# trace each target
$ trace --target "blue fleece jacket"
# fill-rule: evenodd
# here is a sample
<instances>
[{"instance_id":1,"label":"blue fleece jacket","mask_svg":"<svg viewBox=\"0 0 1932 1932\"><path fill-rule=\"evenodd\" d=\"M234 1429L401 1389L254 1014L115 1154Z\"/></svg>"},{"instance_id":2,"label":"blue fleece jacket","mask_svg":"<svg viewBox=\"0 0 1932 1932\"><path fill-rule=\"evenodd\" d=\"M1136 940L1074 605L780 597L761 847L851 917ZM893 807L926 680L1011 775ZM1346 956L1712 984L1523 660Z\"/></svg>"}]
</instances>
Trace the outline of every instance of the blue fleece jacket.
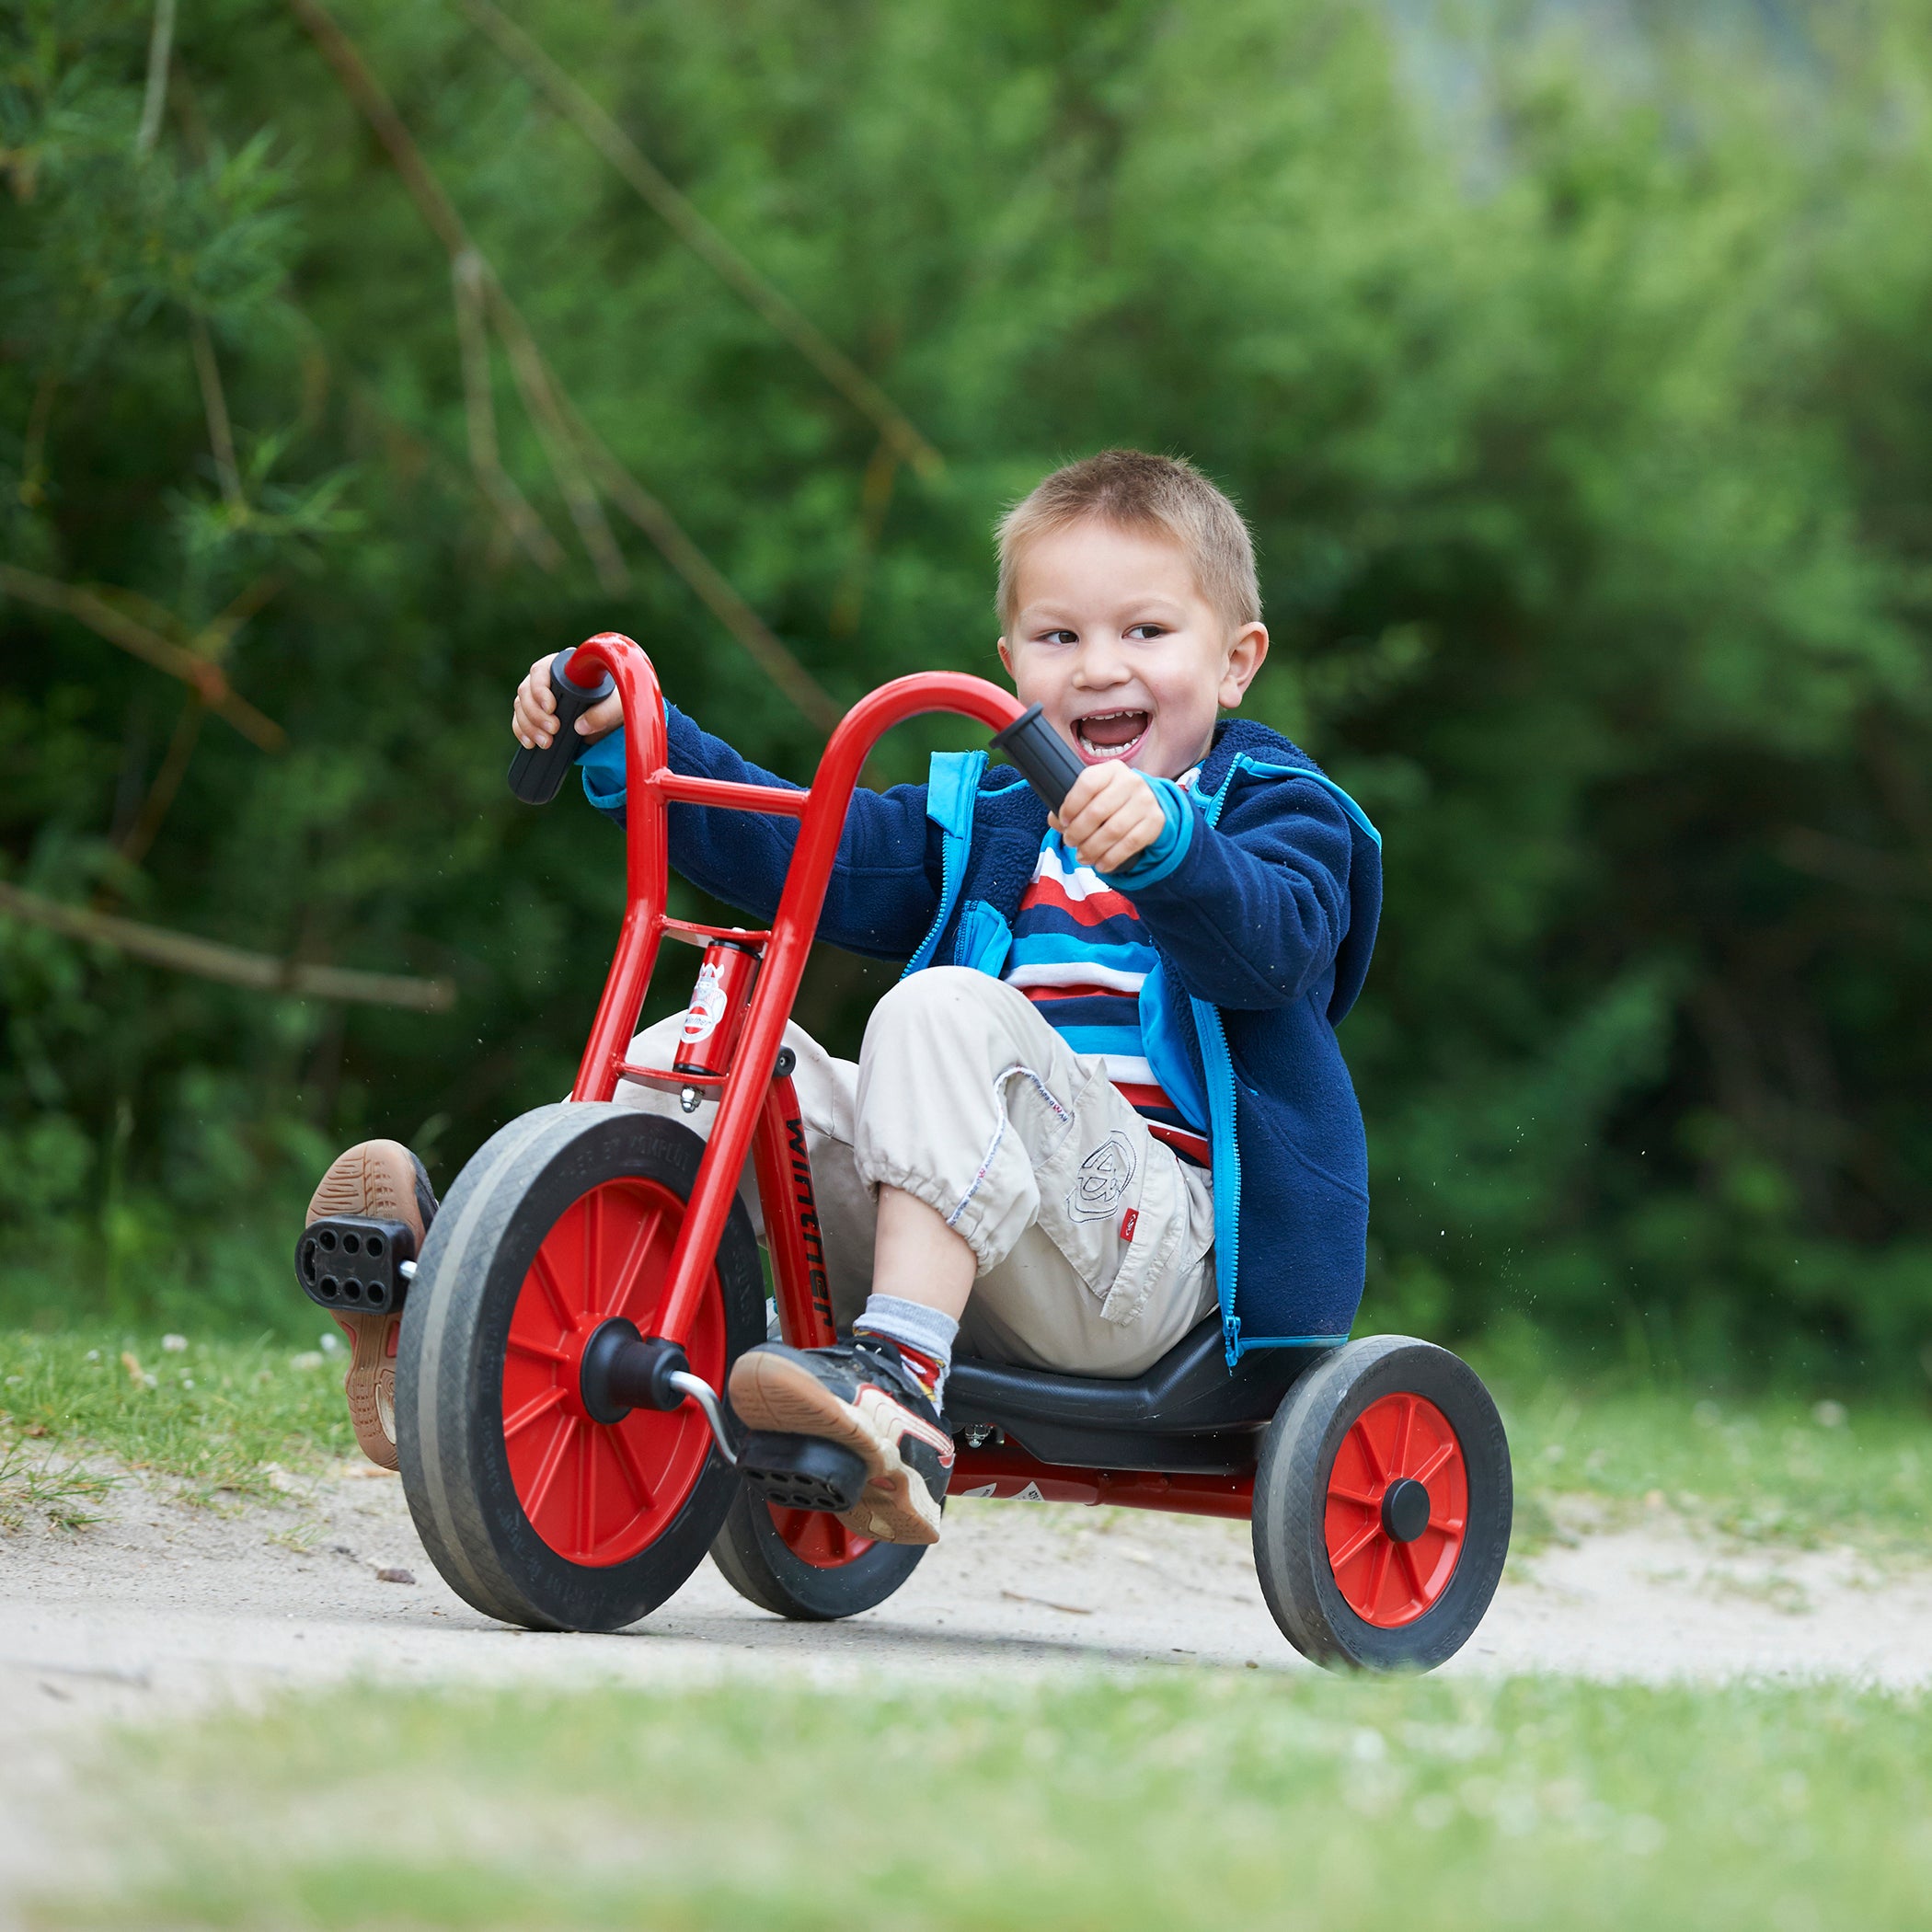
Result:
<instances>
[{"instance_id":1,"label":"blue fleece jacket","mask_svg":"<svg viewBox=\"0 0 1932 1932\"><path fill-rule=\"evenodd\" d=\"M1359 994L1374 946L1381 897L1380 838L1362 811L1294 745L1264 727L1236 719L1220 724L1194 789L1172 794L1183 806L1171 835L1110 881L1132 895L1160 960L1141 995L1142 1026L1159 1083L1213 1144L1216 1225L1215 1274L1230 1363L1248 1348L1345 1339L1363 1290L1368 1208L1365 1141L1359 1107L1333 1030ZM818 929L820 939L867 956L1002 972L1016 915L1047 828L1045 806L1015 771L975 753L936 755L927 785L855 793ZM671 863L684 878L763 922L775 914L797 833L796 820L674 803L667 812ZM786 785L669 707L669 764L680 774L767 785ZM622 732L591 746L580 759L591 802L622 823L625 811Z\"/></svg>"}]
</instances>

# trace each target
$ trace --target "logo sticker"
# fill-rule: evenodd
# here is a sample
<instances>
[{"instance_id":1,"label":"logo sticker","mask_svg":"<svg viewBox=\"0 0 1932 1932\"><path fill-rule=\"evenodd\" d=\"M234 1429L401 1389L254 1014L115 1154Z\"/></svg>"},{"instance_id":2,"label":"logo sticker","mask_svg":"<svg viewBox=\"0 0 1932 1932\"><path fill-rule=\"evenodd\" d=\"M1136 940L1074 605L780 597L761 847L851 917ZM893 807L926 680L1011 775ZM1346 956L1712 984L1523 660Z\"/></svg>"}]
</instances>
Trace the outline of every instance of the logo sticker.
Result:
<instances>
[{"instance_id":1,"label":"logo sticker","mask_svg":"<svg viewBox=\"0 0 1932 1932\"><path fill-rule=\"evenodd\" d=\"M1138 1219L1138 1209L1129 1209L1122 1216L1120 1227L1120 1238L1123 1244L1131 1244L1133 1239Z\"/></svg>"},{"instance_id":2,"label":"logo sticker","mask_svg":"<svg viewBox=\"0 0 1932 1932\"><path fill-rule=\"evenodd\" d=\"M684 1018L680 1039L686 1044L695 1043L707 1038L717 1029L726 1011L726 994L715 966L706 964L700 968L690 1006Z\"/></svg>"},{"instance_id":3,"label":"logo sticker","mask_svg":"<svg viewBox=\"0 0 1932 1932\"><path fill-rule=\"evenodd\" d=\"M1075 1221L1112 1219L1130 1190L1138 1167L1134 1151L1125 1133L1117 1130L1081 1161L1066 1200L1066 1213Z\"/></svg>"}]
</instances>

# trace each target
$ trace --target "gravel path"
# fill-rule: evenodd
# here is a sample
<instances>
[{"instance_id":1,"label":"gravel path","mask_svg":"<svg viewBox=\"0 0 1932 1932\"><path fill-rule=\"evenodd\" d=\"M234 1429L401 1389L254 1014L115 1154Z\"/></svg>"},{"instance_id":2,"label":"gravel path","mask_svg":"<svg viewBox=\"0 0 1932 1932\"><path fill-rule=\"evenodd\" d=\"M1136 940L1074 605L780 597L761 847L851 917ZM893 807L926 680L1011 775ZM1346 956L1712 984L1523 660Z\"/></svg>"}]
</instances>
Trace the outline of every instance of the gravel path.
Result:
<instances>
[{"instance_id":1,"label":"gravel path","mask_svg":"<svg viewBox=\"0 0 1932 1932\"><path fill-rule=\"evenodd\" d=\"M30 1526L0 1537L0 1925L10 1895L55 1855L59 1792L75 1742L103 1719L166 1719L211 1701L362 1675L420 1682L687 1682L726 1671L786 1671L834 1682L875 1673L936 1682L979 1674L1200 1662L1286 1673L1308 1669L1276 1630L1259 1594L1243 1524L1066 1506L962 1501L949 1510L945 1540L894 1598L868 1615L838 1625L788 1625L743 1603L707 1562L655 1617L618 1636L561 1636L512 1631L477 1615L447 1590L420 1550L397 1478L359 1464L311 1481L288 1478L282 1504L224 1514L175 1503L160 1486L126 1479L110 1494L106 1520L77 1535ZM1849 1549L1770 1553L1720 1549L1661 1512L1635 1526L1592 1534L1581 1507L1566 1513L1574 1539L1512 1560L1489 1616L1449 1672L1547 1671L1631 1680L1834 1677L1899 1688L1932 1684L1932 1568L1876 1570Z\"/></svg>"}]
</instances>

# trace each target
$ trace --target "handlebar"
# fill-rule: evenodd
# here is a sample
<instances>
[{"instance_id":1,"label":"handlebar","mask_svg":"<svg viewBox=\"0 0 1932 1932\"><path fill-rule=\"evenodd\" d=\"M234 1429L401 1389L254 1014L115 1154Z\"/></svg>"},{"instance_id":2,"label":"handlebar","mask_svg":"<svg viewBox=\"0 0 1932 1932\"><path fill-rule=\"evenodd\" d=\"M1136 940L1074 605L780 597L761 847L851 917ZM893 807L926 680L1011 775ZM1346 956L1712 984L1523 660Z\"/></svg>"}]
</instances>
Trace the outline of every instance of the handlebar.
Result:
<instances>
[{"instance_id":1,"label":"handlebar","mask_svg":"<svg viewBox=\"0 0 1932 1932\"><path fill-rule=\"evenodd\" d=\"M1073 749L1044 716L1041 705L1034 704L1008 727L992 735L991 745L1004 752L1053 813L1058 812L1073 785L1086 767Z\"/></svg>"},{"instance_id":2,"label":"handlebar","mask_svg":"<svg viewBox=\"0 0 1932 1932\"><path fill-rule=\"evenodd\" d=\"M611 695L616 684L608 668L594 684L585 686L569 674L576 646L558 651L551 661L551 685L558 722L549 746L520 748L509 766L508 782L512 794L525 803L541 806L552 802L581 748L573 726L581 716ZM1035 703L990 740L992 746L1005 753L1052 811L1057 812L1085 765ZM595 669L595 658L587 661Z\"/></svg>"},{"instance_id":3,"label":"handlebar","mask_svg":"<svg viewBox=\"0 0 1932 1932\"><path fill-rule=\"evenodd\" d=\"M573 647L558 651L551 661L551 689L556 707L556 728L549 745L520 748L509 766L508 782L512 792L523 802L540 806L552 802L583 744L574 728L579 717L612 694L615 682L607 669L594 685L585 686L570 676L569 668L577 650ZM595 660L589 660L590 668L596 669Z\"/></svg>"}]
</instances>

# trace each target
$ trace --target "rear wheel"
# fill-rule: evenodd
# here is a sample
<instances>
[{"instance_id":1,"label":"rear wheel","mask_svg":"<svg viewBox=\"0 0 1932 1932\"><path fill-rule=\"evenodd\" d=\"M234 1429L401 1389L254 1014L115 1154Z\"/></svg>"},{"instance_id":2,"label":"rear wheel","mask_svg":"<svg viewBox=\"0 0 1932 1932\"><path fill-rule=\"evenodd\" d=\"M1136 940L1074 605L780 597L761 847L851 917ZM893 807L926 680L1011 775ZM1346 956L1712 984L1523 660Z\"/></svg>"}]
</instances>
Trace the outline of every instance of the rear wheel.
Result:
<instances>
[{"instance_id":1,"label":"rear wheel","mask_svg":"<svg viewBox=\"0 0 1932 1932\"><path fill-rule=\"evenodd\" d=\"M907 1580L927 1547L878 1542L849 1531L827 1512L777 1508L742 1482L711 1553L717 1567L741 1596L774 1614L796 1620L829 1620L855 1615L885 1601Z\"/></svg>"},{"instance_id":2,"label":"rear wheel","mask_svg":"<svg viewBox=\"0 0 1932 1932\"><path fill-rule=\"evenodd\" d=\"M1259 1579L1275 1620L1299 1650L1324 1666L1382 1670L1431 1669L1460 1650L1485 1615L1501 1573L1512 1522L1512 1483L1507 1440L1492 1400L1476 1374L1446 1350L1405 1337L1375 1337L1346 1344L1297 1381L1265 1434L1257 1470L1252 1528Z\"/></svg>"},{"instance_id":3,"label":"rear wheel","mask_svg":"<svg viewBox=\"0 0 1932 1932\"><path fill-rule=\"evenodd\" d=\"M738 1488L697 1409L632 1409L613 1424L593 1420L581 1399L581 1355L592 1335L617 1317L650 1336L704 1144L684 1126L604 1102L539 1108L497 1133L465 1168L431 1229L405 1308L397 1378L397 1439L406 1493L425 1547L451 1587L485 1614L530 1627L610 1630L638 1620L673 1595L703 1558ZM733 1359L762 1338L764 1292L755 1245L742 1207L734 1202L686 1350L692 1371L721 1389Z\"/></svg>"}]
</instances>

